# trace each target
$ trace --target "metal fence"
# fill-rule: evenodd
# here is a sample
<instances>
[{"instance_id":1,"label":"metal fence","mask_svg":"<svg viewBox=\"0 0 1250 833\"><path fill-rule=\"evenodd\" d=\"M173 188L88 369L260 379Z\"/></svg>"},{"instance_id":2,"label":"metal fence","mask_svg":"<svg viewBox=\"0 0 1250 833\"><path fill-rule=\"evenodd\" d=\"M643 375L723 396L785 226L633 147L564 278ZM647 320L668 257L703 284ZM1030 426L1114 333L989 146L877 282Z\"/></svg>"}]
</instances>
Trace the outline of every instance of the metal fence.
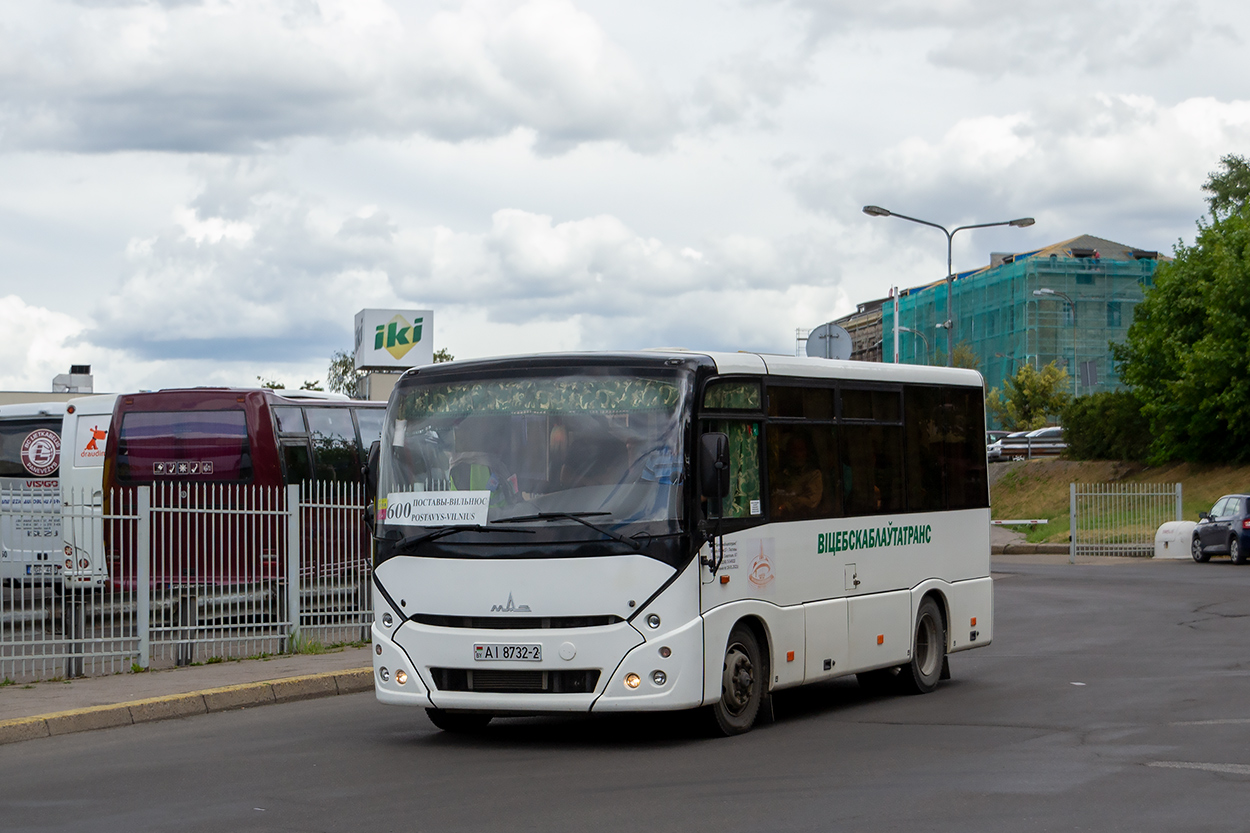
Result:
<instances>
[{"instance_id":1,"label":"metal fence","mask_svg":"<svg viewBox=\"0 0 1250 833\"><path fill-rule=\"evenodd\" d=\"M16 576L5 581L0 606L0 679L16 681L117 673L125 670L202 663L315 648L319 645L367 640L371 611L371 542L363 524L364 496L359 483L322 482L282 487L171 483L114 492L107 502L91 495L67 495L61 514L64 542L58 575ZM29 525L46 522L51 509L8 504L0 507L0 524Z\"/></svg>"},{"instance_id":2,"label":"metal fence","mask_svg":"<svg viewBox=\"0 0 1250 833\"><path fill-rule=\"evenodd\" d=\"M1078 555L1121 556L1153 557L1155 532L1163 523L1182 519L1182 484L1130 483L1070 483L1070 562Z\"/></svg>"}]
</instances>

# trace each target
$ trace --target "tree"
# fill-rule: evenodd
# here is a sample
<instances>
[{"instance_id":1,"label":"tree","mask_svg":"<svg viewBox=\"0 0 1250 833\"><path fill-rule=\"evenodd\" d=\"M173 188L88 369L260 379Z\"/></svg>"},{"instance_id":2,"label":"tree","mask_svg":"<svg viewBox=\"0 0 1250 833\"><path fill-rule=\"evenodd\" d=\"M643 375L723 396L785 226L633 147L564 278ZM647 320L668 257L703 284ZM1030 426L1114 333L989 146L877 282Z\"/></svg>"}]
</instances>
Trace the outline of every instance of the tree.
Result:
<instances>
[{"instance_id":1,"label":"tree","mask_svg":"<svg viewBox=\"0 0 1250 833\"><path fill-rule=\"evenodd\" d=\"M1004 389L993 388L987 399L987 406L992 414L1007 429L1017 431L1038 429L1058 418L1070 399L1067 389L1069 385L1067 372L1051 362L1039 371L1029 364L1022 364L1014 375L1004 379Z\"/></svg>"},{"instance_id":2,"label":"tree","mask_svg":"<svg viewBox=\"0 0 1250 833\"><path fill-rule=\"evenodd\" d=\"M1227 216L1241 212L1245 208L1250 197L1250 161L1239 155L1228 154L1221 158L1222 170L1211 173L1201 189L1211 195L1207 199L1212 217Z\"/></svg>"},{"instance_id":3,"label":"tree","mask_svg":"<svg viewBox=\"0 0 1250 833\"><path fill-rule=\"evenodd\" d=\"M962 341L955 345L952 355L952 365L956 367L979 370L981 366L981 359L972 346L966 341Z\"/></svg>"},{"instance_id":4,"label":"tree","mask_svg":"<svg viewBox=\"0 0 1250 833\"><path fill-rule=\"evenodd\" d=\"M1177 243L1174 260L1160 266L1143 301L1138 304L1124 344L1112 345L1113 355L1119 364L1121 377L1141 403L1154 437L1149 458L1154 464L1170 460L1240 462L1250 459L1250 246L1250 212L1244 211L1198 223L1199 232L1193 246Z\"/></svg>"},{"instance_id":5,"label":"tree","mask_svg":"<svg viewBox=\"0 0 1250 833\"><path fill-rule=\"evenodd\" d=\"M284 383L271 379L266 379L263 377L258 375L256 378L260 386L272 390L280 390L286 387Z\"/></svg>"},{"instance_id":6,"label":"tree","mask_svg":"<svg viewBox=\"0 0 1250 833\"><path fill-rule=\"evenodd\" d=\"M1101 459L1139 461L1147 457L1150 445L1150 427L1137 398L1128 390L1100 392L1075 398L1063 411L1064 439L1067 445L1066 457L1081 460L1094 460Z\"/></svg>"},{"instance_id":7,"label":"tree","mask_svg":"<svg viewBox=\"0 0 1250 833\"><path fill-rule=\"evenodd\" d=\"M358 398L359 394L358 380L366 374L355 369L354 356L346 351L336 351L331 357L327 375L327 385L330 391L344 394L353 398Z\"/></svg>"},{"instance_id":8,"label":"tree","mask_svg":"<svg viewBox=\"0 0 1250 833\"><path fill-rule=\"evenodd\" d=\"M441 348L433 353L433 363L440 363L454 361L454 356L445 348Z\"/></svg>"},{"instance_id":9,"label":"tree","mask_svg":"<svg viewBox=\"0 0 1250 833\"><path fill-rule=\"evenodd\" d=\"M325 390L321 386L319 380L313 380L309 381L307 380L301 385L300 390L309 391L321 391Z\"/></svg>"}]
</instances>

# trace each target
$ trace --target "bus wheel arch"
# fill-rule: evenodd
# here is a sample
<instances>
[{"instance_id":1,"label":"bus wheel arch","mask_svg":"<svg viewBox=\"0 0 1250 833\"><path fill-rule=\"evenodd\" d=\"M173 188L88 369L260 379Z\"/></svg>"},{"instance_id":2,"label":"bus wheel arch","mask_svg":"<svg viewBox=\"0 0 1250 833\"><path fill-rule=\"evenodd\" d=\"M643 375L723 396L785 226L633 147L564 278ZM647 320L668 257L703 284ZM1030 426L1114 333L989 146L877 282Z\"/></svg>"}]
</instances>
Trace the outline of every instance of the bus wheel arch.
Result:
<instances>
[{"instance_id":1,"label":"bus wheel arch","mask_svg":"<svg viewBox=\"0 0 1250 833\"><path fill-rule=\"evenodd\" d=\"M711 726L716 733L726 735L740 734L749 731L763 712L769 710L768 693L771 687L771 653L766 626L757 616L746 616L737 620L731 628L726 643L722 668L720 698L708 708Z\"/></svg>"}]
</instances>

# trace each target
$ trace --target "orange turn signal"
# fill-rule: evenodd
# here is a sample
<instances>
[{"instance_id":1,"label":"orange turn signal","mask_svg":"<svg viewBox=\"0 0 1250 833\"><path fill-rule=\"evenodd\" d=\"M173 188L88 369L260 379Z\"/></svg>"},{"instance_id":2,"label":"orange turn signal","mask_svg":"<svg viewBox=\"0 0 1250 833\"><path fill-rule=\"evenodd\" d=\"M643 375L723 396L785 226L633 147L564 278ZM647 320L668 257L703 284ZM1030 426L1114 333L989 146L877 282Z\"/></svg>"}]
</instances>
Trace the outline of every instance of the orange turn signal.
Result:
<instances>
[{"instance_id":1,"label":"orange turn signal","mask_svg":"<svg viewBox=\"0 0 1250 833\"><path fill-rule=\"evenodd\" d=\"M877 644L881 646L884 642L884 635L880 633L877 637Z\"/></svg>"},{"instance_id":2,"label":"orange turn signal","mask_svg":"<svg viewBox=\"0 0 1250 833\"><path fill-rule=\"evenodd\" d=\"M977 621L976 617L971 617L971 620L970 625L972 626L976 626Z\"/></svg>"},{"instance_id":3,"label":"orange turn signal","mask_svg":"<svg viewBox=\"0 0 1250 833\"><path fill-rule=\"evenodd\" d=\"M727 575L720 575L720 582L722 585L730 583L730 577Z\"/></svg>"},{"instance_id":4,"label":"orange turn signal","mask_svg":"<svg viewBox=\"0 0 1250 833\"><path fill-rule=\"evenodd\" d=\"M787 662L793 662L795 658L795 651L787 651Z\"/></svg>"}]
</instances>

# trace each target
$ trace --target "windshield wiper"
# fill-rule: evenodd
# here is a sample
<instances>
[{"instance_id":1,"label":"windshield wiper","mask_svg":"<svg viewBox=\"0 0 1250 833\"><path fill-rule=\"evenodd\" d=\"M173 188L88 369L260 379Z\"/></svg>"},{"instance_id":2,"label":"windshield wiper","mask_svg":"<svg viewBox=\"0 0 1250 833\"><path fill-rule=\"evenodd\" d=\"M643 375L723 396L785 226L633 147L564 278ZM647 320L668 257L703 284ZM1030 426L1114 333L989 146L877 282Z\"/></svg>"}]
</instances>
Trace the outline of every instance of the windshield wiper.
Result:
<instances>
[{"instance_id":1,"label":"windshield wiper","mask_svg":"<svg viewBox=\"0 0 1250 833\"><path fill-rule=\"evenodd\" d=\"M574 513L554 512L546 512L503 518L491 523L517 522L535 520L541 520L545 521L563 519L574 521L619 542L636 549L641 545L638 541L624 536L598 525L585 520L585 517L594 516L611 515L611 512L601 511L594 512L578 512Z\"/></svg>"},{"instance_id":2,"label":"windshield wiper","mask_svg":"<svg viewBox=\"0 0 1250 833\"><path fill-rule=\"evenodd\" d=\"M425 542L463 531L488 532L512 532L528 534L534 534L535 530L525 529L490 527L477 524L465 525L443 527L435 530L417 535L408 536L396 542L394 546L395 550L410 550Z\"/></svg>"}]
</instances>

